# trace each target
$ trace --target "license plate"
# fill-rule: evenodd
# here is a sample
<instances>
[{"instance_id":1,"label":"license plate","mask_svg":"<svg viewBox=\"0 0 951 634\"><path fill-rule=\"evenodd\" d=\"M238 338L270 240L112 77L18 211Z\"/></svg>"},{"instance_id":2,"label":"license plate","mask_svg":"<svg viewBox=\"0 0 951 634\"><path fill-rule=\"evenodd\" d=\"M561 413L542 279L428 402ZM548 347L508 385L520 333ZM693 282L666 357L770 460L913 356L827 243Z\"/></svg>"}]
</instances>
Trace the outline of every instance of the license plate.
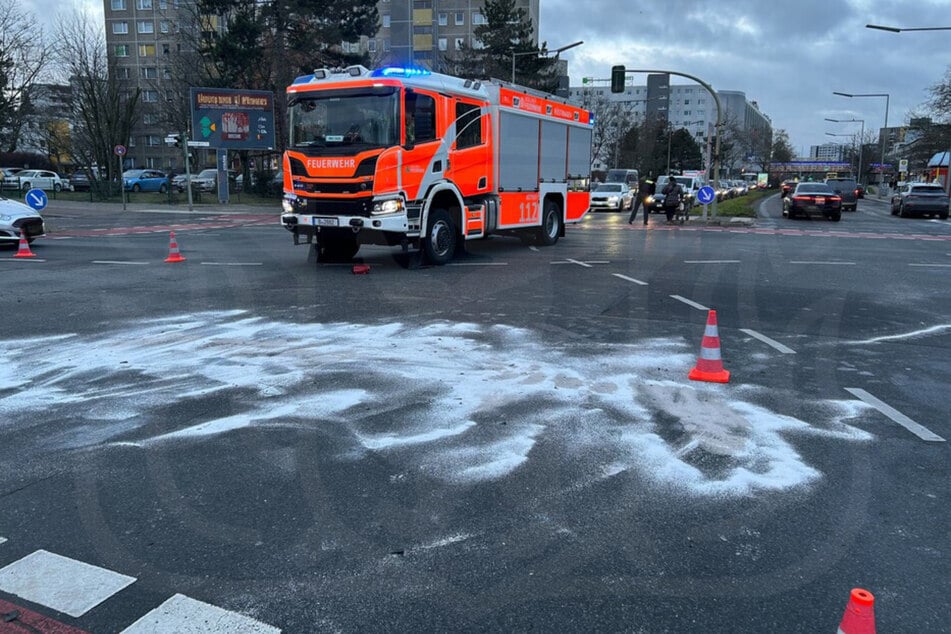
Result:
<instances>
[{"instance_id":1,"label":"license plate","mask_svg":"<svg viewBox=\"0 0 951 634\"><path fill-rule=\"evenodd\" d=\"M825 204L825 198L823 197L816 197L815 202L817 206Z\"/></svg>"},{"instance_id":2,"label":"license plate","mask_svg":"<svg viewBox=\"0 0 951 634\"><path fill-rule=\"evenodd\" d=\"M338 226L338 219L329 217L312 217L313 225L318 226Z\"/></svg>"}]
</instances>

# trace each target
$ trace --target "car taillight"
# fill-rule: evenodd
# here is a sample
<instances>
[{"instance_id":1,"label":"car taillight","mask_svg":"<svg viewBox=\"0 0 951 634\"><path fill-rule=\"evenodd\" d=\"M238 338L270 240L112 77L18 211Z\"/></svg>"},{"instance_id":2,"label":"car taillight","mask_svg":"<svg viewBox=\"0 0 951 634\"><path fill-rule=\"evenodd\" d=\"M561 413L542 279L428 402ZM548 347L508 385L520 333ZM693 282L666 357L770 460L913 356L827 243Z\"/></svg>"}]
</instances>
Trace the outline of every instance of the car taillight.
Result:
<instances>
[{"instance_id":1,"label":"car taillight","mask_svg":"<svg viewBox=\"0 0 951 634\"><path fill-rule=\"evenodd\" d=\"M854 191L855 196L859 196L860 192L859 188Z\"/></svg>"},{"instance_id":2,"label":"car taillight","mask_svg":"<svg viewBox=\"0 0 951 634\"><path fill-rule=\"evenodd\" d=\"M813 199L814 198L810 196L799 195L791 197L793 200L802 201L808 201Z\"/></svg>"},{"instance_id":3,"label":"car taillight","mask_svg":"<svg viewBox=\"0 0 951 634\"><path fill-rule=\"evenodd\" d=\"M841 202L841 197L839 196L830 196L829 199L830 200L834 202L836 201Z\"/></svg>"}]
</instances>

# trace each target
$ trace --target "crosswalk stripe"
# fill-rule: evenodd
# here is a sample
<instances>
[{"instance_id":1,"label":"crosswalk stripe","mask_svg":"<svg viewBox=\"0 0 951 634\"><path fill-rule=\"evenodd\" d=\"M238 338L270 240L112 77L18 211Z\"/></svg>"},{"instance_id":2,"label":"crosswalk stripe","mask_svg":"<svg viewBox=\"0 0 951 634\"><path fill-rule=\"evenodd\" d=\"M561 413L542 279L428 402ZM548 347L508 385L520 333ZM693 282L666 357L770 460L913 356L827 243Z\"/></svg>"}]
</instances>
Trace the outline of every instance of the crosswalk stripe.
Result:
<instances>
[{"instance_id":1,"label":"crosswalk stripe","mask_svg":"<svg viewBox=\"0 0 951 634\"><path fill-rule=\"evenodd\" d=\"M148 613L124 630L119 634L151 634L157 632L174 632L178 634L279 634L281 630L241 614L233 612L193 599L181 594L176 594Z\"/></svg>"},{"instance_id":2,"label":"crosswalk stripe","mask_svg":"<svg viewBox=\"0 0 951 634\"><path fill-rule=\"evenodd\" d=\"M38 550L0 569L0 590L75 617L79 617L134 582L135 578L42 550Z\"/></svg>"}]
</instances>

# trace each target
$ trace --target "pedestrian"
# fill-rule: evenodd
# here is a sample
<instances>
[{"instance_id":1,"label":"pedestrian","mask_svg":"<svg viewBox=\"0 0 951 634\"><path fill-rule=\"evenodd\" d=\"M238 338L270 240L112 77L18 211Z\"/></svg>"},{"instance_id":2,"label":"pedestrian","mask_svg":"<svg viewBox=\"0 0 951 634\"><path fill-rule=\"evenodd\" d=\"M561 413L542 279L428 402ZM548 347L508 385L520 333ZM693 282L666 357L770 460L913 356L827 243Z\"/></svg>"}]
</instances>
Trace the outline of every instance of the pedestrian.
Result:
<instances>
[{"instance_id":1,"label":"pedestrian","mask_svg":"<svg viewBox=\"0 0 951 634\"><path fill-rule=\"evenodd\" d=\"M650 209L649 210L650 201L649 200L655 191L655 185L650 175L646 176L642 176L638 184L638 190L633 207L632 212L629 218L629 224L633 224L640 206L643 205L643 224L647 226Z\"/></svg>"},{"instance_id":2,"label":"pedestrian","mask_svg":"<svg viewBox=\"0 0 951 634\"><path fill-rule=\"evenodd\" d=\"M683 202L684 194L682 186L678 183L674 176L667 176L668 179L662 191L664 195L663 207L668 223L672 223L675 215L678 211L680 206Z\"/></svg>"}]
</instances>

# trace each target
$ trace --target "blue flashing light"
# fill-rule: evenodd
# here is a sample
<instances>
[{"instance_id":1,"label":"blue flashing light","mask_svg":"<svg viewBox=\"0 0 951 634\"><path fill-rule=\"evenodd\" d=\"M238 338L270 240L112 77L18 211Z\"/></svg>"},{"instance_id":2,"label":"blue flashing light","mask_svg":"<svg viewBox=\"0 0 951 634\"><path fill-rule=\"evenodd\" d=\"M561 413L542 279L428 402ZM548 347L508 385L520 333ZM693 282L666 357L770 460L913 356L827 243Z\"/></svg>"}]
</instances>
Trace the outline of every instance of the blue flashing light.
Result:
<instances>
[{"instance_id":1,"label":"blue flashing light","mask_svg":"<svg viewBox=\"0 0 951 634\"><path fill-rule=\"evenodd\" d=\"M372 70L371 76L376 77L404 77L427 76L432 74L428 69L415 67L384 67L373 71Z\"/></svg>"},{"instance_id":2,"label":"blue flashing light","mask_svg":"<svg viewBox=\"0 0 951 634\"><path fill-rule=\"evenodd\" d=\"M306 75L297 77L293 82L294 85L308 83L312 82L314 79L314 75L312 74L310 75Z\"/></svg>"}]
</instances>

